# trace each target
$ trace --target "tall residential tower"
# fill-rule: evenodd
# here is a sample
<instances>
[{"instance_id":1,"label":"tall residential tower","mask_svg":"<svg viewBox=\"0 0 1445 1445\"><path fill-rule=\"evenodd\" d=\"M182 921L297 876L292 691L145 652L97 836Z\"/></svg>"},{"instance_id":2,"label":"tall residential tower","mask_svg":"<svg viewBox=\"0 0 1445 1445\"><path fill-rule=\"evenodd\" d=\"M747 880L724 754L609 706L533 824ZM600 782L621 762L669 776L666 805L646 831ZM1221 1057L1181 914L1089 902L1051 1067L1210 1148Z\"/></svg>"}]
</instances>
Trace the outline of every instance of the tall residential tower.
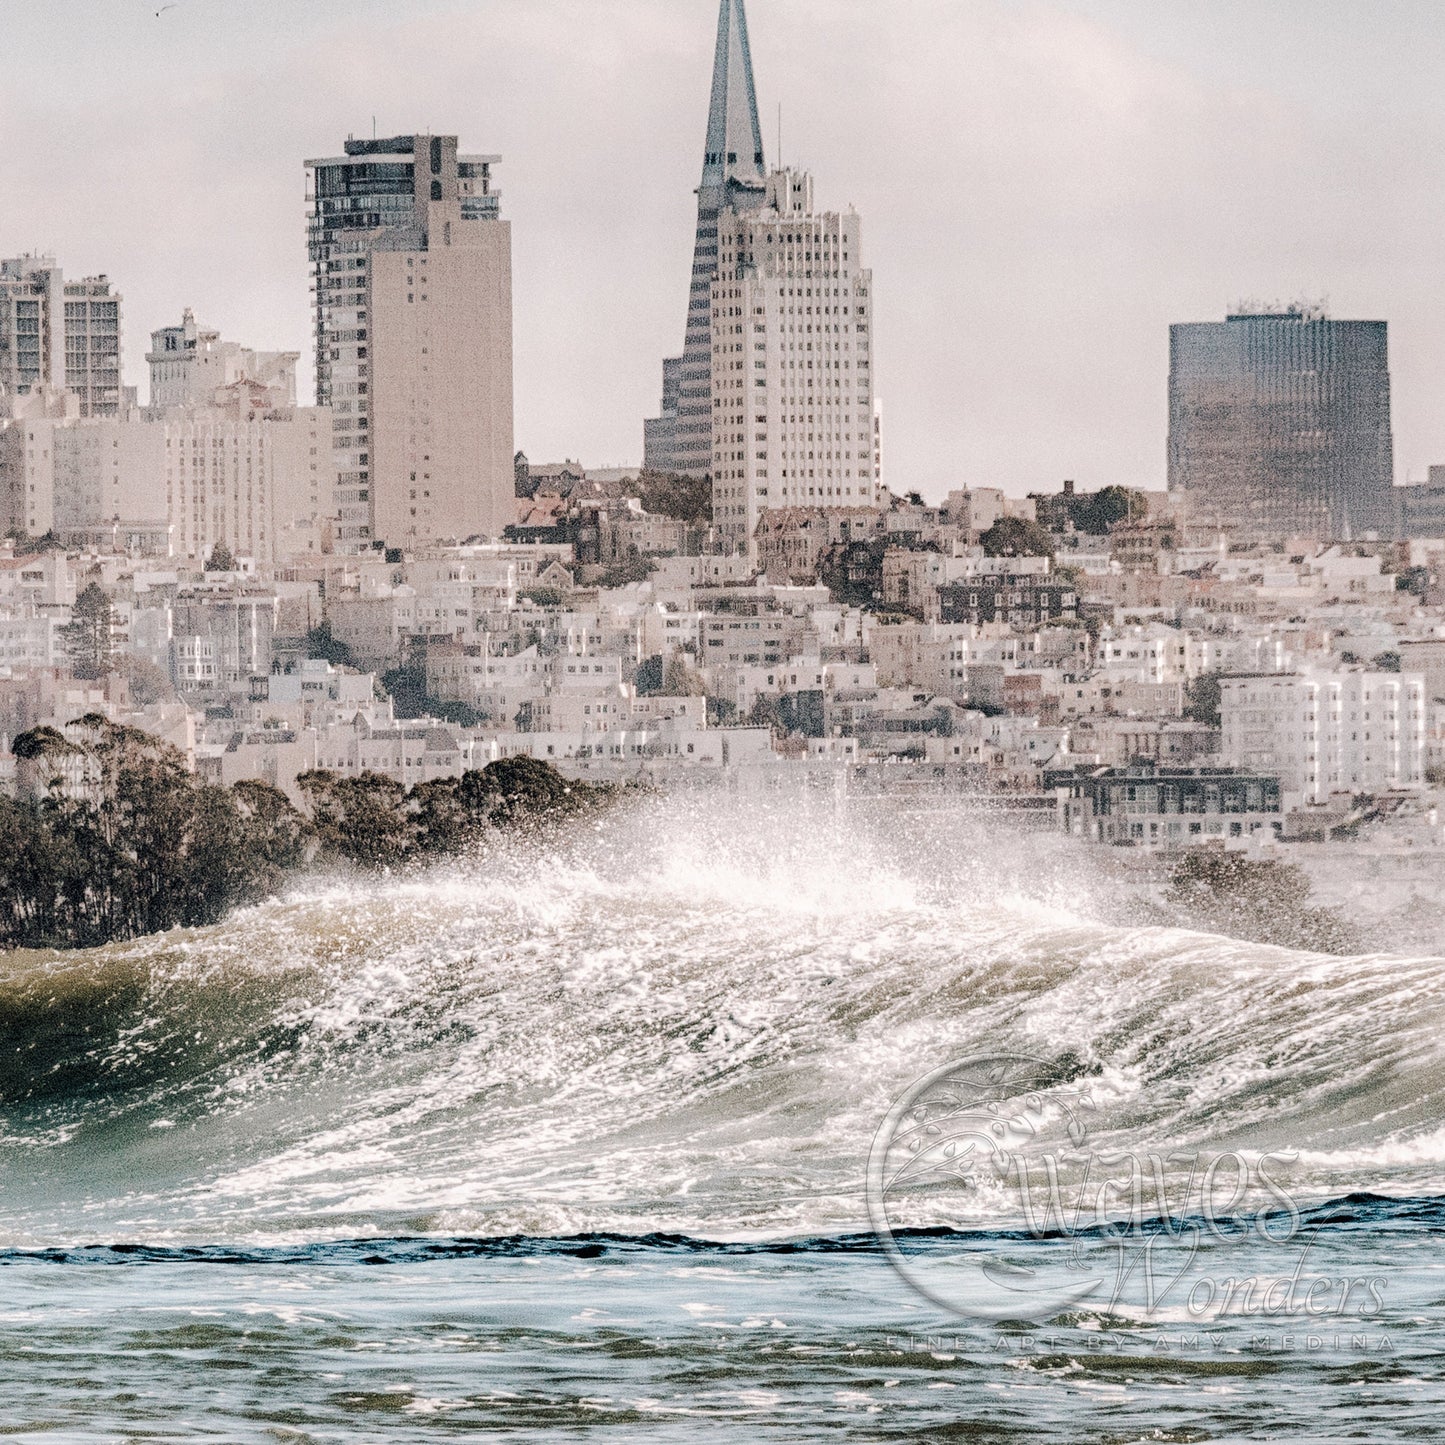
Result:
<instances>
[{"instance_id":1,"label":"tall residential tower","mask_svg":"<svg viewBox=\"0 0 1445 1445\"><path fill-rule=\"evenodd\" d=\"M683 356L664 361L661 416L644 422L645 466L703 476L713 467L711 290L719 265L719 216L728 211L743 213L762 206L765 192L765 164L743 0L721 0L703 168L697 198L699 207Z\"/></svg>"},{"instance_id":2,"label":"tall residential tower","mask_svg":"<svg viewBox=\"0 0 1445 1445\"><path fill-rule=\"evenodd\" d=\"M112 292L105 275L67 282L53 256L28 256L0 261L0 389L12 396L24 395L43 384L74 393L82 417L114 416L121 411L123 400L121 381L120 296Z\"/></svg>"},{"instance_id":3,"label":"tall residential tower","mask_svg":"<svg viewBox=\"0 0 1445 1445\"><path fill-rule=\"evenodd\" d=\"M496 537L512 518L513 446L511 238L491 179L497 156L460 155L456 136L412 135L376 140L347 140L341 157L308 161L309 248L313 275L317 403L332 408L337 476L337 550L358 552L377 546L406 547L480 535Z\"/></svg>"}]
</instances>

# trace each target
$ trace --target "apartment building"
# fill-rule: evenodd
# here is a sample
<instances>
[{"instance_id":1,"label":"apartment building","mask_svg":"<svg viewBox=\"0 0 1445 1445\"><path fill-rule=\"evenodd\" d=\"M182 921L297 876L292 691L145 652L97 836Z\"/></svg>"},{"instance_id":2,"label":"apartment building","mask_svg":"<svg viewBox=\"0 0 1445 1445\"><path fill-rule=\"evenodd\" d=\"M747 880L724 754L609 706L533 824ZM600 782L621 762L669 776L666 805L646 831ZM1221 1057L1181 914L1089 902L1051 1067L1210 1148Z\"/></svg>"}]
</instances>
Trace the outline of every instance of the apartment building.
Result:
<instances>
[{"instance_id":1,"label":"apartment building","mask_svg":"<svg viewBox=\"0 0 1445 1445\"><path fill-rule=\"evenodd\" d=\"M1351 669L1342 671L1228 677L1221 681L1222 756L1228 764L1278 776L1285 794L1295 802L1324 803L1332 793L1369 793L1418 788L1424 784L1425 686L1421 675Z\"/></svg>"},{"instance_id":2,"label":"apartment building","mask_svg":"<svg viewBox=\"0 0 1445 1445\"><path fill-rule=\"evenodd\" d=\"M420 546L440 539L497 538L512 519L515 476L513 438L511 237L492 178L499 156L460 154L456 135L409 135L371 140L347 139L342 156L307 161L309 248L313 286L317 403L331 408L336 480L337 548L349 552Z\"/></svg>"},{"instance_id":3,"label":"apartment building","mask_svg":"<svg viewBox=\"0 0 1445 1445\"><path fill-rule=\"evenodd\" d=\"M43 385L68 390L76 397L81 417L116 416L125 400L121 380L121 295L112 291L106 275L67 281L53 256L25 256L0 261L0 395L23 396Z\"/></svg>"}]
</instances>

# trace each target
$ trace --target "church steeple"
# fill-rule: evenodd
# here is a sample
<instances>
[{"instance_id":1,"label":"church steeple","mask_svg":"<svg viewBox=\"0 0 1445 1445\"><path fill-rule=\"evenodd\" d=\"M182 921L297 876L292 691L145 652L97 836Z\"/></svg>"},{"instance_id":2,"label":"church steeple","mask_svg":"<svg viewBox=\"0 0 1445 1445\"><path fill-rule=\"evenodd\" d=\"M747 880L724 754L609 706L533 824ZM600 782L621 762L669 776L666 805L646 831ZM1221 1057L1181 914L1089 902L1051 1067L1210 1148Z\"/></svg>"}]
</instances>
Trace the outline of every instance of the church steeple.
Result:
<instances>
[{"instance_id":1,"label":"church steeple","mask_svg":"<svg viewBox=\"0 0 1445 1445\"><path fill-rule=\"evenodd\" d=\"M743 0L721 0L702 181L702 188L725 187L729 181L760 188L765 181L765 164Z\"/></svg>"}]
</instances>

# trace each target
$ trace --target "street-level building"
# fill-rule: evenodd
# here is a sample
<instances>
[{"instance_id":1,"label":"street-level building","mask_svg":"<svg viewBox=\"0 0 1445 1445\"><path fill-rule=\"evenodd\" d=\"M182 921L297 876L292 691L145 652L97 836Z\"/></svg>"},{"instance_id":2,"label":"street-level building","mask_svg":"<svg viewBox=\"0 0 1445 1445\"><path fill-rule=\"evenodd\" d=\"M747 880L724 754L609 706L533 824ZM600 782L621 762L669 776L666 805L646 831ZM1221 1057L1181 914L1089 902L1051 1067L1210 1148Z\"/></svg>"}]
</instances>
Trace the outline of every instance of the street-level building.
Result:
<instances>
[{"instance_id":1,"label":"street-level building","mask_svg":"<svg viewBox=\"0 0 1445 1445\"><path fill-rule=\"evenodd\" d=\"M1215 841L1246 840L1256 835L1277 836L1283 828L1281 781L1277 776L1221 767L1171 767L1141 762L1122 767L1078 767L1044 772L1044 785L1058 792L1062 828L1073 836L1109 844L1159 849L1185 847Z\"/></svg>"},{"instance_id":2,"label":"street-level building","mask_svg":"<svg viewBox=\"0 0 1445 1445\"><path fill-rule=\"evenodd\" d=\"M1078 599L1074 583L1051 573L1019 573L1013 574L982 574L938 587L939 619L944 624L1005 622L1020 628L1031 628L1078 617Z\"/></svg>"}]
</instances>

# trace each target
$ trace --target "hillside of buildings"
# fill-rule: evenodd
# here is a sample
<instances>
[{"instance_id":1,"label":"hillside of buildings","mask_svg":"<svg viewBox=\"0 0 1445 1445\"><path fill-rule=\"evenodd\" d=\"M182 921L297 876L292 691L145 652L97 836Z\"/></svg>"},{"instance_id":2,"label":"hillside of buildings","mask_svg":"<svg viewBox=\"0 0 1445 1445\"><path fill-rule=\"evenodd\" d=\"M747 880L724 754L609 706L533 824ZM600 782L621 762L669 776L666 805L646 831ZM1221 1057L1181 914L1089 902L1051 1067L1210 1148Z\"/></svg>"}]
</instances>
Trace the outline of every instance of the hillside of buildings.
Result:
<instances>
[{"instance_id":1,"label":"hillside of buildings","mask_svg":"<svg viewBox=\"0 0 1445 1445\"><path fill-rule=\"evenodd\" d=\"M503 765L547 765L568 781L762 793L800 787L839 797L956 795L1017 829L1053 832L1134 879L1131 900L1149 915L1311 948L1393 939L1445 948L1430 871L1444 841L1438 807L1445 776L1445 467L1412 485L1396 485L1386 322L1331 318L1315 304L1242 304L1219 320L1170 327L1168 492L1063 486L1023 498L937 476L939 501L886 486L873 279L856 210L827 210L807 172L767 163L740 8L725 7L715 60L682 352L663 360L659 414L644 420L642 468L532 462L513 446L512 240L493 154L467 152L453 134L350 135L336 153L304 162L315 396L298 395L298 351L262 350L224 337L189 310L149 333L147 401L123 383L124 297L107 276L69 276L54 255L0 258L0 785L20 809L40 807L49 783L20 752L87 719L163 741L186 776L242 812L247 787L319 836L330 824L318 776L404 821L364 836L376 862L394 856L422 795ZM1351 934L1317 911L1339 903L1360 926Z\"/></svg>"},{"instance_id":2,"label":"hillside of buildings","mask_svg":"<svg viewBox=\"0 0 1445 1445\"><path fill-rule=\"evenodd\" d=\"M571 782L764 792L796 786L838 794L969 798L1014 828L1053 831L1085 848L1166 861L1143 880L1157 920L1247 931L1251 908L1182 911L1167 870L1188 850L1217 850L1306 870L1318 903L1392 900L1357 941L1409 920L1432 937L1429 870L1442 843L1437 786L1445 775L1445 636L1438 541L1259 542L1188 522L1161 494L1062 492L1025 500L984 489L954 491L940 506L890 494L879 507L765 511L750 556L709 551L708 526L642 504L696 509L687 486L566 466L529 468L519 459L515 521L502 539L347 555L306 550L268 562L217 542L201 562L159 553L149 539L10 536L0 554L0 779L15 809L38 808L52 783L34 739L110 727L160 740L175 770L245 819L247 790L314 841L330 827L334 847L377 865L405 855L429 795L525 759ZM363 805L407 814L399 832L336 821ZM256 894L278 863L263 852L261 871L236 885L231 902ZM194 921L187 902L126 928ZM1327 928L1288 939L1342 947L1345 934ZM1363 868L1377 877L1369 899L1346 898ZM1331 864L1353 852L1368 860L1355 870Z\"/></svg>"}]
</instances>

